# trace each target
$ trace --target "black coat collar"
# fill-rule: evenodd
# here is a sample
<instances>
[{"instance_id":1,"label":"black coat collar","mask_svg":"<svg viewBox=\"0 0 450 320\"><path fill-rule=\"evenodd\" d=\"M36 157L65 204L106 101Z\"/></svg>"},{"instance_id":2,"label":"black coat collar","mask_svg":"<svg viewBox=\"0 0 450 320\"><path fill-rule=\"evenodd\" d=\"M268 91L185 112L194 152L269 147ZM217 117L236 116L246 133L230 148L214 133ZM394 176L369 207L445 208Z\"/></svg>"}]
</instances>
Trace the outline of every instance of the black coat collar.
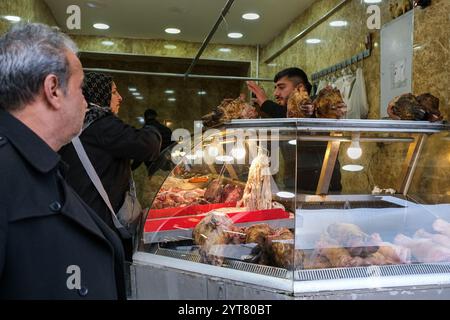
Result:
<instances>
[{"instance_id":1,"label":"black coat collar","mask_svg":"<svg viewBox=\"0 0 450 320\"><path fill-rule=\"evenodd\" d=\"M32 166L39 171L43 173L49 172L57 166L60 160L60 156L55 151L30 129L24 124L6 111L0 110L0 135L6 136L9 141L29 163Z\"/></svg>"}]
</instances>

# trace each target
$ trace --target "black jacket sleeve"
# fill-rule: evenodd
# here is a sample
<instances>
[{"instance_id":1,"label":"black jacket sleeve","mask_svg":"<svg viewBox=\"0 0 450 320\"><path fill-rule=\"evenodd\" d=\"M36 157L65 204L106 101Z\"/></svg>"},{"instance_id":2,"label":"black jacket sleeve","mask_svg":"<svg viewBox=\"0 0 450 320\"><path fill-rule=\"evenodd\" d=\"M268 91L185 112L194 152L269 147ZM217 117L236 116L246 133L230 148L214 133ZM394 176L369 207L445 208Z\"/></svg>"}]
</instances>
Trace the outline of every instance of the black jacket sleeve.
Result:
<instances>
[{"instance_id":1,"label":"black jacket sleeve","mask_svg":"<svg viewBox=\"0 0 450 320\"><path fill-rule=\"evenodd\" d=\"M261 106L261 110L271 117L272 118L286 118L287 116L287 107L279 105L276 103L270 100L266 100Z\"/></svg>"},{"instance_id":2,"label":"black jacket sleeve","mask_svg":"<svg viewBox=\"0 0 450 320\"><path fill-rule=\"evenodd\" d=\"M98 146L109 153L113 156L119 158L141 161L153 160L157 158L159 154L161 143L161 136L156 128L149 127L137 129L125 123L114 115L109 115L98 120L88 127L82 135L82 139L83 143L91 143Z\"/></svg>"},{"instance_id":3,"label":"black jacket sleeve","mask_svg":"<svg viewBox=\"0 0 450 320\"><path fill-rule=\"evenodd\" d=\"M0 280L2 277L4 267L6 254L7 234L8 221L7 217L6 212L3 207L1 201L0 204Z\"/></svg>"}]
</instances>

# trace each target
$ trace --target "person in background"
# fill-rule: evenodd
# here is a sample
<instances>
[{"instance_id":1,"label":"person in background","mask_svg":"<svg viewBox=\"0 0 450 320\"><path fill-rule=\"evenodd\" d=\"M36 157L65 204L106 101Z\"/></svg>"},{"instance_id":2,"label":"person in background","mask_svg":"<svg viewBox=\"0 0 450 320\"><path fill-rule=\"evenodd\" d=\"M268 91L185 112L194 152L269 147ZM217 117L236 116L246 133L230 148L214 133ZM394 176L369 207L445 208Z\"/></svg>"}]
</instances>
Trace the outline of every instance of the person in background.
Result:
<instances>
[{"instance_id":1,"label":"person in background","mask_svg":"<svg viewBox=\"0 0 450 320\"><path fill-rule=\"evenodd\" d=\"M113 210L117 213L123 204L126 193L130 187L131 170L130 161L150 161L158 157L160 149L161 139L159 132L153 127L149 126L141 129L137 129L127 124L117 117L122 99L111 76L99 73L86 73L83 93L88 103L88 108L84 120L84 128L80 136L80 140L94 168L100 179L112 205ZM113 223L112 214L86 172L71 142L61 149L60 153L63 159L69 166L67 177L68 182L75 190L94 210L103 221L119 234ZM125 250L126 261L132 262L132 239L122 239Z\"/></svg>"},{"instance_id":2,"label":"person in background","mask_svg":"<svg viewBox=\"0 0 450 320\"><path fill-rule=\"evenodd\" d=\"M83 69L77 55L76 45L66 36L55 29L42 24L29 23L16 25L0 38L0 269L0 299L125 299L124 254L120 239L73 190L64 179L66 168L57 152L64 145L70 142L81 130L87 105L82 93Z\"/></svg>"},{"instance_id":3,"label":"person in background","mask_svg":"<svg viewBox=\"0 0 450 320\"><path fill-rule=\"evenodd\" d=\"M151 127L156 128L160 134L162 139L161 145L160 152L163 153L163 151L174 143L172 140L172 130L166 126L162 124L156 119L158 113L154 110L149 108L144 113L144 128ZM144 161L148 172L148 176L153 175L159 168L159 166L164 166L165 161L159 162L161 161ZM132 163L132 171L139 167L142 162L136 162L138 161Z\"/></svg>"},{"instance_id":4,"label":"person in background","mask_svg":"<svg viewBox=\"0 0 450 320\"><path fill-rule=\"evenodd\" d=\"M285 187L292 190L296 187L298 193L315 193L318 184L326 150L328 144L318 141L297 141L297 158L292 151L293 147L284 143L280 143L280 147L285 163ZM264 90L253 81L247 82L248 89L256 96L256 102L260 107L262 111L272 118L287 118L287 105L289 98L297 87L303 87L310 95L312 87L305 72L301 69L297 68L287 68L276 74L274 78L275 88L274 95L276 102L269 100ZM329 191L337 192L342 191L340 167L339 161L336 162L330 184ZM300 107L305 115L310 118L315 118L314 107L311 103Z\"/></svg>"}]
</instances>

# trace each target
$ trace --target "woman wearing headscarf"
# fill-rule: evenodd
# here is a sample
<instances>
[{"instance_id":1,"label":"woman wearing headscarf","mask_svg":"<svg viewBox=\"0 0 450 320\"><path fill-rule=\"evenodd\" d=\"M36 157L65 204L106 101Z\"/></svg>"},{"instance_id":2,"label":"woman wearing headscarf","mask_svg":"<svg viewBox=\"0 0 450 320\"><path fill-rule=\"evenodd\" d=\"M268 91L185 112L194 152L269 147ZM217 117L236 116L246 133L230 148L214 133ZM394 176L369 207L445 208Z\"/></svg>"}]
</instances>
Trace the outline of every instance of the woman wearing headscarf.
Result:
<instances>
[{"instance_id":1,"label":"woman wearing headscarf","mask_svg":"<svg viewBox=\"0 0 450 320\"><path fill-rule=\"evenodd\" d=\"M88 104L88 108L85 117L83 130L79 138L90 160L102 183L111 203L113 209L117 213L123 204L126 192L129 190L131 173L130 161L152 161L158 157L161 143L161 138L157 130L151 127L137 129L125 123L117 117L122 99L112 78L108 75L97 73L86 73L84 82L83 93ZM80 160L71 142L60 150L61 159L67 163L69 167L66 173L66 180L89 206L99 215L101 219L120 235L113 223L110 211L89 177ZM131 262L132 250L132 239L122 241L124 245L126 260Z\"/></svg>"}]
</instances>

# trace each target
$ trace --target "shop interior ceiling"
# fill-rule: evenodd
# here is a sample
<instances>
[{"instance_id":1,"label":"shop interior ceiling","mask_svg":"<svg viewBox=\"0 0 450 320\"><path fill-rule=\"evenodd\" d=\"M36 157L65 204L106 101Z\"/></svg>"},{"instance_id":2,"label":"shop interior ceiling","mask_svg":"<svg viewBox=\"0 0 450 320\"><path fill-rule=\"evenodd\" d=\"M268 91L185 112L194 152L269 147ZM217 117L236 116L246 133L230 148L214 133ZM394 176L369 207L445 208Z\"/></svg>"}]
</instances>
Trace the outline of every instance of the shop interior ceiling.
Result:
<instances>
[{"instance_id":1,"label":"shop interior ceiling","mask_svg":"<svg viewBox=\"0 0 450 320\"><path fill-rule=\"evenodd\" d=\"M45 0L60 27L72 34L145 39L158 39L179 40L202 43L220 15L228 0L102 0ZM226 16L211 39L210 43L245 45L265 45L278 35L292 21L312 4L315 0L235 0ZM78 5L81 9L81 30L67 30L66 25L67 15L66 11L69 5ZM251 21L242 19L242 15L250 12L260 14L260 19ZM111 27L107 30L98 30L92 27L94 23L106 23ZM165 29L170 27L180 29L182 33L175 35L165 33ZM241 39L230 39L227 35L231 32L238 32L244 35Z\"/></svg>"}]
</instances>

